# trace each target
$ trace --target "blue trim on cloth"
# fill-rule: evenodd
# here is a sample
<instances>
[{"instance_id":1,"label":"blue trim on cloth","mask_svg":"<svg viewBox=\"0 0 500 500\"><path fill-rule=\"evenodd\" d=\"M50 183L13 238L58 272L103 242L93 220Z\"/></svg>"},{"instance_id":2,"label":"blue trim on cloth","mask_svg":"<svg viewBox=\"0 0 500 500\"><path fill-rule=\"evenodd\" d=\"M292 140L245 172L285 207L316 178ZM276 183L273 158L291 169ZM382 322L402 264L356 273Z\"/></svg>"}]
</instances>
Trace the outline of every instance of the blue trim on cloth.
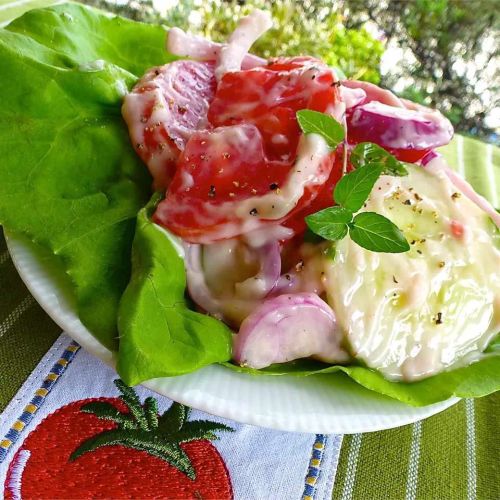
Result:
<instances>
[{"instance_id":1,"label":"blue trim on cloth","mask_svg":"<svg viewBox=\"0 0 500 500\"><path fill-rule=\"evenodd\" d=\"M68 346L63 353L60 358L53 366L41 385L35 392L35 394L16 421L11 427L2 440L0 440L0 464L4 461L10 449L19 438L25 428L32 420L37 411L39 410L48 395L77 353L80 348L79 344L73 341Z\"/></svg>"},{"instance_id":2,"label":"blue trim on cloth","mask_svg":"<svg viewBox=\"0 0 500 500\"><path fill-rule=\"evenodd\" d=\"M327 439L327 435L321 434L317 434L315 437L315 441L312 447L311 456L309 463L309 467L306 475L304 489L302 496L302 500L311 500L314 498L316 491L316 484L321 472L321 468Z\"/></svg>"}]
</instances>

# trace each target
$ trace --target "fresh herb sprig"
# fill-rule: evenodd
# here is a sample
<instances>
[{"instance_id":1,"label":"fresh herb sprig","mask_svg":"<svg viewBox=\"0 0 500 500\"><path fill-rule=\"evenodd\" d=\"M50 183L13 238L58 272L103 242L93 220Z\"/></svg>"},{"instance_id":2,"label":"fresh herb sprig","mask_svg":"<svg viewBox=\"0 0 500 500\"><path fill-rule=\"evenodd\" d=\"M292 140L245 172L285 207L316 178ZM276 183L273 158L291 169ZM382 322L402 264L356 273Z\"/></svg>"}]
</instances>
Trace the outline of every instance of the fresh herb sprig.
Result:
<instances>
[{"instance_id":1,"label":"fresh herb sprig","mask_svg":"<svg viewBox=\"0 0 500 500\"><path fill-rule=\"evenodd\" d=\"M310 215L305 218L307 224L311 231L328 240L340 240L349 235L354 242L364 248L375 252L398 253L409 251L410 247L401 230L387 218L374 212L366 212L356 213L363 207L380 175L403 176L409 174L403 164L387 151L375 144L365 142L357 145L350 154L351 163L355 169L341 178L334 190L333 199L338 204ZM311 110L299 110L297 114L298 123L305 134L314 133L321 135L331 149L335 149L345 138L344 128L331 116Z\"/></svg>"}]
</instances>

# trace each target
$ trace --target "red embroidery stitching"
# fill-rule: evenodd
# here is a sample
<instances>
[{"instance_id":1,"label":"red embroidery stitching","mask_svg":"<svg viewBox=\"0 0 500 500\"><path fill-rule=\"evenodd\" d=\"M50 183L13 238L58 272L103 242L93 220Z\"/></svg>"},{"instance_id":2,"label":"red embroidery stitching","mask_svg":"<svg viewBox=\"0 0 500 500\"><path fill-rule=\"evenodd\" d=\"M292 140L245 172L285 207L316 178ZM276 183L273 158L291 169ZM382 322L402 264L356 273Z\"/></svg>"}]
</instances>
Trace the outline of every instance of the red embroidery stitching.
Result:
<instances>
[{"instance_id":1,"label":"red embroidery stitching","mask_svg":"<svg viewBox=\"0 0 500 500\"><path fill-rule=\"evenodd\" d=\"M22 498L174 498L233 499L233 493L230 478L225 463L214 446L207 440L198 440L184 443L180 445L190 459L196 473L196 479L192 480L167 462L146 452L117 445L103 446L91 452L85 453L71 463L69 456L84 441L102 432L118 428L116 423L81 411L81 407L93 401L109 402L122 412L127 412L127 408L120 399L113 398L99 398L79 401L66 405L45 418L28 436L10 463L5 486L5 499L13 498L11 484L20 478L19 470L12 474L20 454L26 456L26 451L31 452L23 470L20 487Z\"/></svg>"}]
</instances>

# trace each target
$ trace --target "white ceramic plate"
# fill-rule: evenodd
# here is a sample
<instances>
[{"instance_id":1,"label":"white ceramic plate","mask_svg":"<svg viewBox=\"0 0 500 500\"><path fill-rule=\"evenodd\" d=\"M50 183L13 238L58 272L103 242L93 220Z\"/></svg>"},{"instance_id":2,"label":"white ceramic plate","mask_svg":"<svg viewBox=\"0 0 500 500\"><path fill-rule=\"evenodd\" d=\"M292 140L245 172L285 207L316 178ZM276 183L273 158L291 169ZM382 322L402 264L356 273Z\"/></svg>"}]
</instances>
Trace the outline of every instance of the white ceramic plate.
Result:
<instances>
[{"instance_id":1,"label":"white ceramic plate","mask_svg":"<svg viewBox=\"0 0 500 500\"><path fill-rule=\"evenodd\" d=\"M214 365L188 375L171 378L153 379L144 384L148 388L179 402L215 415L232 419L239 422L288 431L323 433L357 433L381 430L408 424L435 414L456 403L458 398L419 408L411 407L363 388L345 376L336 378L317 376L304 377L284 376L252 376ZM6 234L8 246L15 265L21 277L35 298L56 323L87 350L110 365L114 364L114 355L97 341L84 326L76 315L75 309L61 281L34 246L16 237Z\"/></svg>"}]
</instances>

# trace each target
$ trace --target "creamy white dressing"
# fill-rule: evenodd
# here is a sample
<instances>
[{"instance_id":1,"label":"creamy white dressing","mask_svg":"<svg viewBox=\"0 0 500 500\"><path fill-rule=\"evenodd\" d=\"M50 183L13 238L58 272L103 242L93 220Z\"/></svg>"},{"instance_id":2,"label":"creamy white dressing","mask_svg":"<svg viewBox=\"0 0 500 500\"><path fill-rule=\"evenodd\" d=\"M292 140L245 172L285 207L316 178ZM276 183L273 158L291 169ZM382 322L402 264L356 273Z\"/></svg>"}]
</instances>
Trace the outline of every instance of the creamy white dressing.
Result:
<instances>
[{"instance_id":1,"label":"creamy white dressing","mask_svg":"<svg viewBox=\"0 0 500 500\"><path fill-rule=\"evenodd\" d=\"M218 308L222 317L231 324L238 326L263 300L266 294L265 285L262 281L253 277L258 273L259 265L255 252L251 252L249 248L236 239L229 239L219 242L204 246L202 256L202 266L206 284L218 302Z\"/></svg>"},{"instance_id":2,"label":"creamy white dressing","mask_svg":"<svg viewBox=\"0 0 500 500\"><path fill-rule=\"evenodd\" d=\"M478 194L468 182L457 173L448 167L445 161L439 156L437 156L426 164L425 168L430 171L436 173L440 171L446 174L454 185L466 196L489 215L498 228L500 228L500 215L490 203L485 198Z\"/></svg>"},{"instance_id":3,"label":"creamy white dressing","mask_svg":"<svg viewBox=\"0 0 500 500\"><path fill-rule=\"evenodd\" d=\"M411 381L432 375L449 367L472 362L500 329L500 253L493 243L492 229L484 212L462 194L466 194L484 210L485 206L448 172L430 162L427 169L411 166L408 178L381 176L363 210L383 214L397 224L411 243L411 251L403 254L383 254L366 251L347 238L336 244L334 259L330 253L331 244L302 244L297 253L299 260L278 282L271 291L264 273L260 273L257 252L270 242L292 238L293 231L270 221L278 221L294 209L307 186L323 184L329 175L321 166L331 151L322 137L312 134L300 138L297 159L285 184L275 191L236 203L208 205L205 213L196 213L201 226L208 225L215 216L237 215L239 221L224 224L206 235L207 242L244 233L240 240L230 239L207 245L199 253L199 269L187 274L191 289L199 285L209 297L215 315L236 327L273 294L310 292L318 296L327 296L340 328L320 341L303 335L317 317L315 306L297 318L293 308L288 311L292 316L269 314L269 332L277 324L291 318L285 329L297 334L295 349L286 360L309 355L330 363L349 361L349 355L340 347L345 340L353 355L390 378ZM182 91L182 77L172 72L161 74L165 67L153 69L141 80L148 90L128 95L122 110L136 148L145 142L144 130L151 132L161 147L147 161L154 177L164 175L164 164L175 160L194 130L207 127L208 100L201 98L194 103ZM406 147L410 136L418 135L418 124L429 123L449 133L449 125L440 114L398 98L392 93L365 82L347 81L340 88L340 102L332 103L325 111L345 125L345 110L353 108L352 122L355 126L364 112L407 121L395 136L381 138L393 148ZM227 45L217 44L185 33L177 28L170 29L167 45L171 53L203 60L216 60L215 76L219 81L225 73L262 65L264 61L246 53L254 41L271 26L270 15L257 10L240 21ZM241 104L246 112L263 103L268 107L310 95L312 86L320 88L314 74L319 70L312 61L306 68L291 72L288 81L275 85L270 92L249 80L256 101ZM215 154L222 154L228 145L255 151L255 138L241 125L218 129L213 138ZM174 104L203 118L193 126L185 127L181 120L171 120L171 108ZM193 177L185 172L181 186L188 192L194 184ZM303 88L294 95L285 97L282 92L291 85ZM289 139L277 133L271 140L275 144L285 144ZM150 105L154 108L147 120L140 113ZM100 60L81 69L100 70ZM173 242L180 256L184 250L175 237ZM164 126L173 144L164 142ZM178 212L190 211L192 207L177 207ZM228 116L235 112L228 106Z\"/></svg>"},{"instance_id":4,"label":"creamy white dressing","mask_svg":"<svg viewBox=\"0 0 500 500\"><path fill-rule=\"evenodd\" d=\"M345 103L346 108L349 109L354 107L362 103L366 98L366 92L361 88L350 88L343 85L339 85L339 91L341 100Z\"/></svg>"},{"instance_id":5,"label":"creamy white dressing","mask_svg":"<svg viewBox=\"0 0 500 500\"><path fill-rule=\"evenodd\" d=\"M236 214L240 219L245 220L252 218L251 211L256 209L260 218L274 220L281 219L293 209L303 195L305 186L323 184L327 179L330 172L320 169L320 165L328 155L330 151L326 142L321 136L314 134L302 135L299 141L296 161L284 185L280 189L261 196L256 196L242 201L236 208ZM234 210L234 204L230 204L225 208L223 204L220 209Z\"/></svg>"},{"instance_id":6,"label":"creamy white dressing","mask_svg":"<svg viewBox=\"0 0 500 500\"><path fill-rule=\"evenodd\" d=\"M268 243L275 241L282 241L287 240L293 237L294 233L292 229L276 224L269 224L257 229L246 233L242 235L242 238L248 246L256 248L261 247Z\"/></svg>"},{"instance_id":7,"label":"creamy white dressing","mask_svg":"<svg viewBox=\"0 0 500 500\"><path fill-rule=\"evenodd\" d=\"M256 9L247 16L240 19L236 28L229 38L228 44L221 47L217 59L217 64L215 70L216 79L220 80L225 73L240 70L243 61L253 43L264 33L272 27L272 20L269 12Z\"/></svg>"},{"instance_id":8,"label":"creamy white dressing","mask_svg":"<svg viewBox=\"0 0 500 500\"><path fill-rule=\"evenodd\" d=\"M366 102L375 101L394 107L401 108L405 107L401 99L387 89L383 89L374 84L367 82L355 80L344 80L342 83L343 86L352 89L360 89L364 91L366 95Z\"/></svg>"},{"instance_id":9,"label":"creamy white dressing","mask_svg":"<svg viewBox=\"0 0 500 500\"><path fill-rule=\"evenodd\" d=\"M289 141L286 135L282 134L274 134L271 139L271 143L279 145L280 144L287 144Z\"/></svg>"},{"instance_id":10,"label":"creamy white dressing","mask_svg":"<svg viewBox=\"0 0 500 500\"><path fill-rule=\"evenodd\" d=\"M432 173L418 166L409 166L410 175L406 177L381 176L363 210L377 212L391 219L404 233L411 246L409 253L387 254L366 251L347 238L337 243L335 262L326 265L328 303L333 307L354 356L393 379L418 380L462 363L485 348L500 328L500 253L492 240L492 226L485 213L459 192L443 172ZM453 227L457 224L463 228L463 234L454 234Z\"/></svg>"},{"instance_id":11,"label":"creamy white dressing","mask_svg":"<svg viewBox=\"0 0 500 500\"><path fill-rule=\"evenodd\" d=\"M167 52L183 58L188 57L199 60L214 61L216 60L222 47L224 47L224 44L217 43L198 36L186 33L180 28L174 27L169 30L166 43ZM261 66L266 64L266 60L252 54L246 54L242 62L242 69L248 69L254 67Z\"/></svg>"},{"instance_id":12,"label":"creamy white dressing","mask_svg":"<svg viewBox=\"0 0 500 500\"><path fill-rule=\"evenodd\" d=\"M122 108L122 115L128 126L130 136L133 144L140 154L144 149L146 131L151 133L153 141L159 145L155 151L148 151L147 158L142 157L146 162L157 187L165 186L168 182L166 165L176 160L179 154L184 148L185 143L193 133L201 124L199 123L194 127L185 125L185 120L173 117L173 110L183 110L183 115L188 122L196 121L194 117L206 117L209 105L208 99L201 93L195 101L183 88L184 77L182 72L187 70L183 67L174 63L160 67L152 68L142 78L135 88L144 88L142 92L134 91L126 95ZM196 80L207 81L211 78L211 74L206 65L192 61L190 68ZM144 116L144 111L152 108L151 116ZM165 135L171 139L166 139Z\"/></svg>"},{"instance_id":13,"label":"creamy white dressing","mask_svg":"<svg viewBox=\"0 0 500 500\"><path fill-rule=\"evenodd\" d=\"M345 120L345 113L347 108L345 102L339 101L335 103L329 104L325 110L325 113L331 115L338 123L344 124Z\"/></svg>"},{"instance_id":14,"label":"creamy white dressing","mask_svg":"<svg viewBox=\"0 0 500 500\"><path fill-rule=\"evenodd\" d=\"M130 135L132 142L136 148L141 148L144 143L144 131L146 124L142 123L140 118L144 109L156 101L157 96L152 96L147 93L129 93L126 97L122 110L123 116L128 125ZM160 185L164 179L163 179L165 167L165 163L173 161L177 158L178 152L170 144L165 143L163 148L158 150L158 152L152 156L147 163L148 168L154 180L155 179L161 179ZM151 126L154 122L150 120L147 121Z\"/></svg>"}]
</instances>

